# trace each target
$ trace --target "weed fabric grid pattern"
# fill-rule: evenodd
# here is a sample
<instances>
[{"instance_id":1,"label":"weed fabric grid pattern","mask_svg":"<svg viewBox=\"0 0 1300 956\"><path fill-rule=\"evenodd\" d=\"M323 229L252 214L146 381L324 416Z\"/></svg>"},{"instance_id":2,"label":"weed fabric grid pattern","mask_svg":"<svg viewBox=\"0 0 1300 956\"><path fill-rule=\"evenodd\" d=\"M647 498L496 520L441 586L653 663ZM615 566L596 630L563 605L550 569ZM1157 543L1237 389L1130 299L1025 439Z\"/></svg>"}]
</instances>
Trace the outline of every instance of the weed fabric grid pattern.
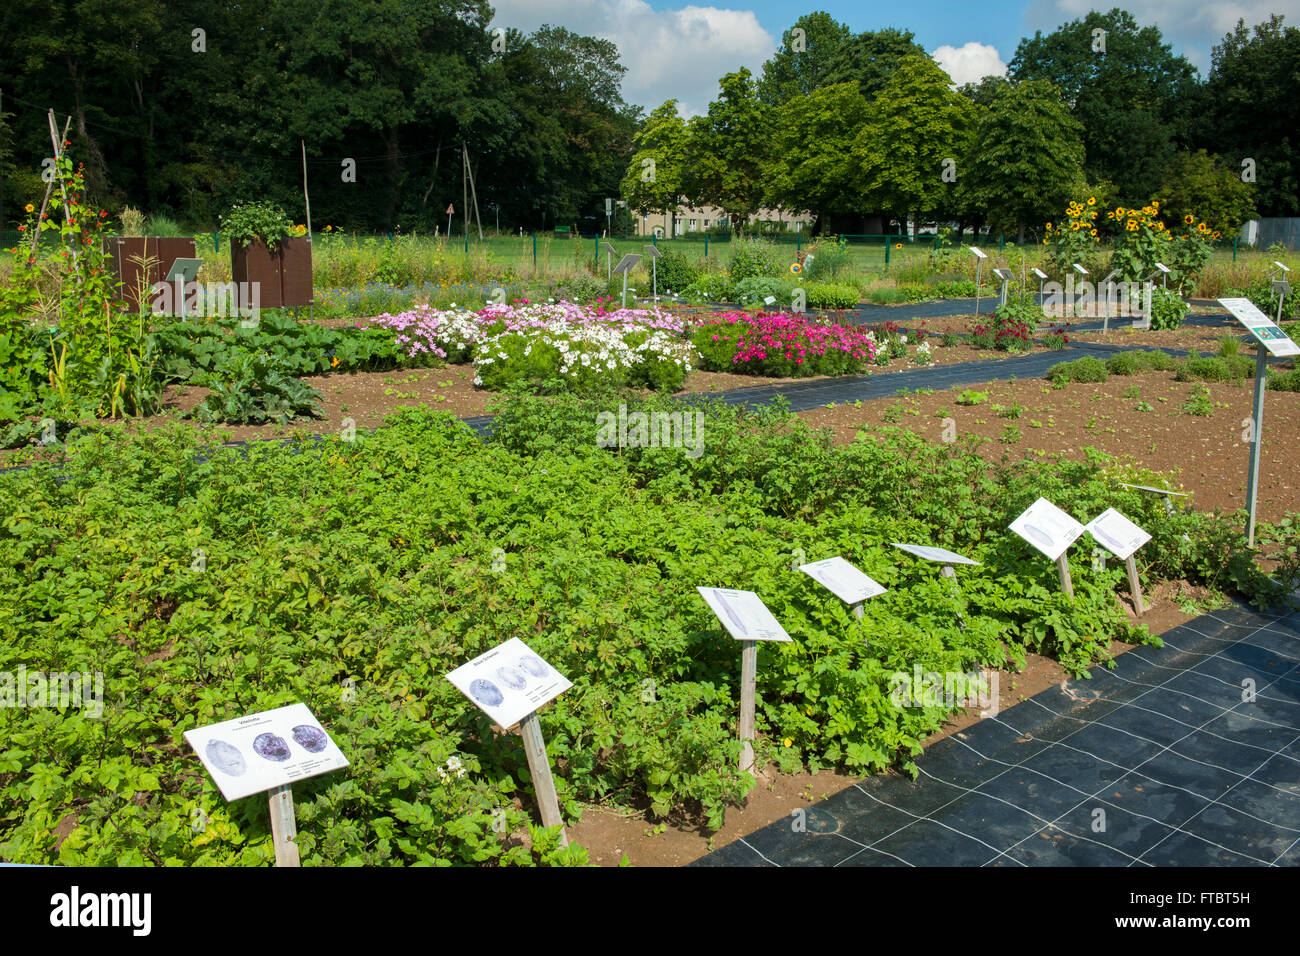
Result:
<instances>
[{"instance_id":1,"label":"weed fabric grid pattern","mask_svg":"<svg viewBox=\"0 0 1300 956\"><path fill-rule=\"evenodd\" d=\"M1300 613L1273 616L1237 606L1200 617L1164 634L1164 648L1144 646L1117 657L1114 670L1098 666L1087 681L1070 680L934 744L916 762L920 772L915 782L899 774L874 776L803 810L803 829L797 833L793 814L693 862L692 866L1300 866Z\"/></svg>"}]
</instances>

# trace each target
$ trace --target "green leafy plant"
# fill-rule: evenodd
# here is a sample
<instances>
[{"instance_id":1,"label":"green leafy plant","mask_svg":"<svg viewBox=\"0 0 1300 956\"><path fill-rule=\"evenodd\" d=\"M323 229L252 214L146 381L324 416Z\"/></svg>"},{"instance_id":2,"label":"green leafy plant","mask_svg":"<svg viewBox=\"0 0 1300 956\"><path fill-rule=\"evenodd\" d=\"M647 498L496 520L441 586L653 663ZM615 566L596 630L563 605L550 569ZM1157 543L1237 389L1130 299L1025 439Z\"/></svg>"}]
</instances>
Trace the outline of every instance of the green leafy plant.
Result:
<instances>
[{"instance_id":1,"label":"green leafy plant","mask_svg":"<svg viewBox=\"0 0 1300 956\"><path fill-rule=\"evenodd\" d=\"M263 242L270 250L293 234L293 225L281 207L268 200L234 205L229 212L220 218L220 229L232 243L246 244L256 241Z\"/></svg>"}]
</instances>

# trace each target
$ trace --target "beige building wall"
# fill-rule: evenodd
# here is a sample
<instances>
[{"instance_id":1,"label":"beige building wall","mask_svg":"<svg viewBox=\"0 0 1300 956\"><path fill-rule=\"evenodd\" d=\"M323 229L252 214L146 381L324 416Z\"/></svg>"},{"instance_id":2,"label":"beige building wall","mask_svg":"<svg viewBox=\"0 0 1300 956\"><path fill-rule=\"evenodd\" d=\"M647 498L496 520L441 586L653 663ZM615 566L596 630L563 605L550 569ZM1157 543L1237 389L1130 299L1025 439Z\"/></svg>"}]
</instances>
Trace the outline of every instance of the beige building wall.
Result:
<instances>
[{"instance_id":1,"label":"beige building wall","mask_svg":"<svg viewBox=\"0 0 1300 956\"><path fill-rule=\"evenodd\" d=\"M720 220L726 221L727 217L721 208L710 206L696 207L680 205L677 212L675 235L679 237L700 234L716 228ZM807 232L811 227L815 217L809 213L795 214L779 210L762 208L749 222L780 222L795 232ZM657 233L663 237L669 236L669 215L662 213L650 213L645 217L638 216L633 212L637 235L647 236Z\"/></svg>"}]
</instances>

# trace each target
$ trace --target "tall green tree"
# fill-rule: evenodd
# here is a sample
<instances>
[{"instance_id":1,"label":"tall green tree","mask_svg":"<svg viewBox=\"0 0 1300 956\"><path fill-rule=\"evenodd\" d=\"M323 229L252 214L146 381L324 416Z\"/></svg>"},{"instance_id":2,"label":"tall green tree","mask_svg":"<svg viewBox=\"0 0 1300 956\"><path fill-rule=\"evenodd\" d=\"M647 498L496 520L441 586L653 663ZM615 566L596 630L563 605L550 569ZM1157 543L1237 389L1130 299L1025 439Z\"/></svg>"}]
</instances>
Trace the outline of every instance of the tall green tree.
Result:
<instances>
[{"instance_id":1,"label":"tall green tree","mask_svg":"<svg viewBox=\"0 0 1300 956\"><path fill-rule=\"evenodd\" d=\"M1249 30L1243 21L1214 48L1210 73L1205 87L1203 121L1199 126L1198 144L1218 152L1240 177L1245 160L1252 160L1259 212L1265 216L1300 216L1300 70L1300 29L1284 25L1284 17L1276 15Z\"/></svg>"},{"instance_id":2,"label":"tall green tree","mask_svg":"<svg viewBox=\"0 0 1300 956\"><path fill-rule=\"evenodd\" d=\"M769 106L778 106L798 95L806 95L826 84L832 65L837 63L844 48L853 38L852 30L822 10L800 16L784 33L778 51L764 64L758 84L759 97Z\"/></svg>"},{"instance_id":3,"label":"tall green tree","mask_svg":"<svg viewBox=\"0 0 1300 956\"><path fill-rule=\"evenodd\" d=\"M635 136L631 161L621 184L621 194L631 208L639 213L660 212L669 216L669 235L675 235L676 213L685 189L683 161L688 147L687 124L677 112L677 100L668 100L651 112Z\"/></svg>"},{"instance_id":4,"label":"tall green tree","mask_svg":"<svg viewBox=\"0 0 1300 956\"><path fill-rule=\"evenodd\" d=\"M1245 222L1256 215L1252 185L1243 182L1237 170L1229 167L1203 149L1192 153L1180 153L1169 168L1166 181L1152 198L1160 200L1160 213L1167 225L1181 229L1184 217L1190 215L1207 222L1210 228L1226 236L1234 235Z\"/></svg>"},{"instance_id":5,"label":"tall green tree","mask_svg":"<svg viewBox=\"0 0 1300 956\"><path fill-rule=\"evenodd\" d=\"M1013 80L1047 80L1059 86L1074 118L1084 126L1085 167L1091 181L1112 181L1121 200L1130 205L1141 204L1160 185L1175 147L1188 143L1198 85L1195 69L1183 56L1175 56L1157 26L1140 27L1131 14L1116 7L1107 13L1093 11L1045 35L1040 31L1021 41L1008 69Z\"/></svg>"},{"instance_id":6,"label":"tall green tree","mask_svg":"<svg viewBox=\"0 0 1300 956\"><path fill-rule=\"evenodd\" d=\"M853 81L858 83L861 93L870 99L882 92L896 71L907 58L918 56L928 58L926 50L914 41L914 36L910 31L888 28L878 31L866 31L856 35L831 53L822 76L822 85Z\"/></svg>"},{"instance_id":7,"label":"tall green tree","mask_svg":"<svg viewBox=\"0 0 1300 956\"><path fill-rule=\"evenodd\" d=\"M889 211L902 220L910 215L914 221L924 212L952 207L956 183L945 181L944 171L955 171L958 179L962 173L958 162L966 153L978 110L967 98L951 90L949 76L928 56L908 56L901 61L879 96L870 102L864 126L853 145L852 158L859 165L861 189L865 207Z\"/></svg>"},{"instance_id":8,"label":"tall green tree","mask_svg":"<svg viewBox=\"0 0 1300 956\"><path fill-rule=\"evenodd\" d=\"M758 98L756 85L749 70L743 68L720 78L720 98L710 103L707 115L694 117L689 124L685 190L691 203L717 205L729 218L733 229L743 232L749 218L760 209L766 188L763 179L771 146L772 111Z\"/></svg>"},{"instance_id":9,"label":"tall green tree","mask_svg":"<svg viewBox=\"0 0 1300 956\"><path fill-rule=\"evenodd\" d=\"M1072 118L1059 90L1049 82L1038 80L998 86L987 108L981 112L958 181L965 208L983 213L992 227L1006 231L1015 230L1022 242L1026 225L1048 221L1069 202L1084 181L1082 125Z\"/></svg>"},{"instance_id":10,"label":"tall green tree","mask_svg":"<svg viewBox=\"0 0 1300 956\"><path fill-rule=\"evenodd\" d=\"M809 209L821 220L830 213L863 212L860 171L853 155L853 148L867 123L868 104L855 81L821 87L787 100L776 112L770 163L764 178L768 185L767 202L773 206L797 211Z\"/></svg>"}]
</instances>

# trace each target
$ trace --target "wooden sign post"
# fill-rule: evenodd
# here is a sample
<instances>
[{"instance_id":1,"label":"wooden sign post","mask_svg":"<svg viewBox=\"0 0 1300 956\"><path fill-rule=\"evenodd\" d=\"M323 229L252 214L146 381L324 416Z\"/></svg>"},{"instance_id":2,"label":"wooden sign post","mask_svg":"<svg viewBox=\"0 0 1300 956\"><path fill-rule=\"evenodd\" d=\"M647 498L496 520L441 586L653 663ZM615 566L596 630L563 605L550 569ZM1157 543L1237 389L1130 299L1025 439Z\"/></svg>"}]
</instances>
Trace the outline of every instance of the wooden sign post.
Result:
<instances>
[{"instance_id":1,"label":"wooden sign post","mask_svg":"<svg viewBox=\"0 0 1300 956\"><path fill-rule=\"evenodd\" d=\"M269 804L270 816L276 863L276 867L300 867L299 849L296 840L297 836L293 797L291 785L285 784L270 791Z\"/></svg>"},{"instance_id":2,"label":"wooden sign post","mask_svg":"<svg viewBox=\"0 0 1300 956\"><path fill-rule=\"evenodd\" d=\"M754 761L753 742L755 730L757 651L757 641L742 641L741 666L741 695L738 733L742 746L739 769L744 772L752 772Z\"/></svg>"},{"instance_id":3,"label":"wooden sign post","mask_svg":"<svg viewBox=\"0 0 1300 956\"><path fill-rule=\"evenodd\" d=\"M886 589L840 556L800 566L800 570L812 577L848 605L855 619L862 620L864 615L864 605L866 600L884 593Z\"/></svg>"},{"instance_id":4,"label":"wooden sign post","mask_svg":"<svg viewBox=\"0 0 1300 956\"><path fill-rule=\"evenodd\" d=\"M1134 557L1135 552L1151 539L1150 535L1115 509L1111 507L1088 523L1085 529L1110 552L1124 561L1136 616L1141 616L1146 610Z\"/></svg>"},{"instance_id":5,"label":"wooden sign post","mask_svg":"<svg viewBox=\"0 0 1300 956\"><path fill-rule=\"evenodd\" d=\"M1068 563L1067 554L1068 553L1064 552L1057 557L1056 562L1060 583L1063 591L1073 600L1074 594Z\"/></svg>"},{"instance_id":6,"label":"wooden sign post","mask_svg":"<svg viewBox=\"0 0 1300 956\"><path fill-rule=\"evenodd\" d=\"M520 638L510 638L447 674L446 678L501 728L518 726L542 822L545 827L560 827L560 842L563 847L568 844L551 769L537 714L540 707L571 687L571 682L535 653Z\"/></svg>"},{"instance_id":7,"label":"wooden sign post","mask_svg":"<svg viewBox=\"0 0 1300 956\"><path fill-rule=\"evenodd\" d=\"M568 846L568 841L546 749L536 710L526 716L518 723L543 825L547 827L560 826L560 846Z\"/></svg>"},{"instance_id":8,"label":"wooden sign post","mask_svg":"<svg viewBox=\"0 0 1300 956\"><path fill-rule=\"evenodd\" d=\"M739 766L742 771L753 773L754 760L753 741L755 737L757 647L759 641L773 641L790 642L791 638L754 592L732 589L697 587L699 592L725 630L734 638L741 642L740 707L738 737L742 745Z\"/></svg>"},{"instance_id":9,"label":"wooden sign post","mask_svg":"<svg viewBox=\"0 0 1300 956\"><path fill-rule=\"evenodd\" d=\"M1067 557L1068 548L1085 530L1084 526L1067 513L1044 498L1040 497L1012 522L1009 528L1020 536L1056 564L1061 588L1070 599L1075 597Z\"/></svg>"}]
</instances>

